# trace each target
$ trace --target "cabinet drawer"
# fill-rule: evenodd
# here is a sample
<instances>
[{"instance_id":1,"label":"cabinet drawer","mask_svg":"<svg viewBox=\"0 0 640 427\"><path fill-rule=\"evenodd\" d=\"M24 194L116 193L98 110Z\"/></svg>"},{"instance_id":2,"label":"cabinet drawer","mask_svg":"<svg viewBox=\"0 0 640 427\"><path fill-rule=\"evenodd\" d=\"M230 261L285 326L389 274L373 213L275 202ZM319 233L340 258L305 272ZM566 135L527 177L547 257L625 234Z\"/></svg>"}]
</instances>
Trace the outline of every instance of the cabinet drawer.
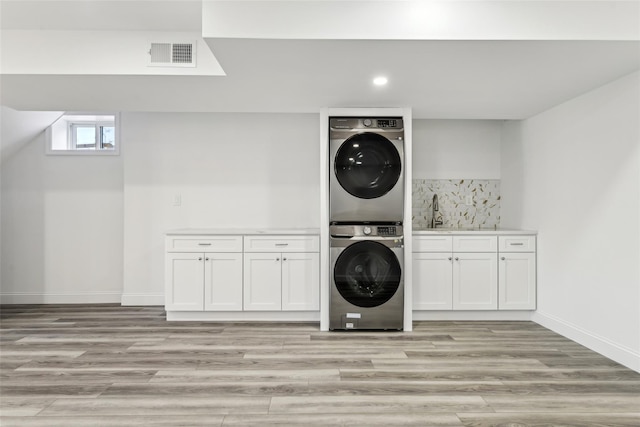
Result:
<instances>
[{"instance_id":1,"label":"cabinet drawer","mask_svg":"<svg viewBox=\"0 0 640 427\"><path fill-rule=\"evenodd\" d=\"M215 236L181 235L166 236L166 252L242 252L243 246L242 236L233 236L225 235Z\"/></svg>"},{"instance_id":2,"label":"cabinet drawer","mask_svg":"<svg viewBox=\"0 0 640 427\"><path fill-rule=\"evenodd\" d=\"M536 236L526 236L518 235L516 236L499 236L499 252L535 252L536 248Z\"/></svg>"},{"instance_id":3,"label":"cabinet drawer","mask_svg":"<svg viewBox=\"0 0 640 427\"><path fill-rule=\"evenodd\" d=\"M453 247L453 240L452 236L413 236L413 252L451 252Z\"/></svg>"},{"instance_id":4,"label":"cabinet drawer","mask_svg":"<svg viewBox=\"0 0 640 427\"><path fill-rule=\"evenodd\" d=\"M490 236L453 236L453 252L497 252L497 238L494 234Z\"/></svg>"},{"instance_id":5,"label":"cabinet drawer","mask_svg":"<svg viewBox=\"0 0 640 427\"><path fill-rule=\"evenodd\" d=\"M317 235L301 236L283 236L272 235L268 236L244 236L244 252L319 252L319 238Z\"/></svg>"}]
</instances>

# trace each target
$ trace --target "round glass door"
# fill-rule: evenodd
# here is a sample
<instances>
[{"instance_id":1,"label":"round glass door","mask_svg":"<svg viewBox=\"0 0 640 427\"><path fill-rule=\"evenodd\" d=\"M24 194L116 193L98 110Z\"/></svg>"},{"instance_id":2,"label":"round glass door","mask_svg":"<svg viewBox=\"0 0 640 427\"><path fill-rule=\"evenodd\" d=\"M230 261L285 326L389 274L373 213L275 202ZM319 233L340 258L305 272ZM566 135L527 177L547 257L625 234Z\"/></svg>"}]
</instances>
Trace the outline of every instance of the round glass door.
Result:
<instances>
[{"instance_id":1,"label":"round glass door","mask_svg":"<svg viewBox=\"0 0 640 427\"><path fill-rule=\"evenodd\" d=\"M360 307L375 307L383 304L393 297L399 286L401 277L401 268L396 256L389 248L377 242L371 241L362 241L349 246L338 257L334 270L334 281L338 291L347 302Z\"/></svg>"},{"instance_id":2,"label":"round glass door","mask_svg":"<svg viewBox=\"0 0 640 427\"><path fill-rule=\"evenodd\" d=\"M344 189L353 196L364 199L372 199L385 195L394 187L398 180L401 172L401 158L393 143L381 135L369 132L365 132L350 137L341 145L336 154L334 167L337 180Z\"/></svg>"}]
</instances>

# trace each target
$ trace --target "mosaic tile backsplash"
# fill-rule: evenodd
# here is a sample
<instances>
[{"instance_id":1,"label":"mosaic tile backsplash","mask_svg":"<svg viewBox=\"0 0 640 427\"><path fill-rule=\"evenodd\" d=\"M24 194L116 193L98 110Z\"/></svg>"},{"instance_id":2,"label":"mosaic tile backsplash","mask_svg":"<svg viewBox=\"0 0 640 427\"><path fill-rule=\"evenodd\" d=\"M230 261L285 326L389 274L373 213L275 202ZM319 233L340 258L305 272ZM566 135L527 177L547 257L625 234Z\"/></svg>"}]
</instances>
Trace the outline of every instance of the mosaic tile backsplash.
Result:
<instances>
[{"instance_id":1,"label":"mosaic tile backsplash","mask_svg":"<svg viewBox=\"0 0 640 427\"><path fill-rule=\"evenodd\" d=\"M422 229L431 228L432 210L432 201L434 193L438 195L439 210L435 215L444 222L437 227L450 228L497 228L500 224L500 180L460 179L414 179L412 183L412 220L414 229Z\"/></svg>"}]
</instances>

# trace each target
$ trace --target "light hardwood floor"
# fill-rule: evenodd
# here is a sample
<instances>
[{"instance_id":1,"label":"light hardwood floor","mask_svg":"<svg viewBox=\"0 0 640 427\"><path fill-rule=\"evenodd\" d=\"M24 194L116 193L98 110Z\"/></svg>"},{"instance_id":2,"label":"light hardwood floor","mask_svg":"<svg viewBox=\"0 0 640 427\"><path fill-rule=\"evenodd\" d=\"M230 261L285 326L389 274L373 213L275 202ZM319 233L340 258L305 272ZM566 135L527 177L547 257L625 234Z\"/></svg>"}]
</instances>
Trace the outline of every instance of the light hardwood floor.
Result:
<instances>
[{"instance_id":1,"label":"light hardwood floor","mask_svg":"<svg viewBox=\"0 0 640 427\"><path fill-rule=\"evenodd\" d=\"M1 426L225 426L230 425L361 426L640 426L640 375L532 322L415 322L414 332L319 332L317 323L233 323L167 322L162 307L121 307L117 305L6 305L1 307Z\"/></svg>"}]
</instances>

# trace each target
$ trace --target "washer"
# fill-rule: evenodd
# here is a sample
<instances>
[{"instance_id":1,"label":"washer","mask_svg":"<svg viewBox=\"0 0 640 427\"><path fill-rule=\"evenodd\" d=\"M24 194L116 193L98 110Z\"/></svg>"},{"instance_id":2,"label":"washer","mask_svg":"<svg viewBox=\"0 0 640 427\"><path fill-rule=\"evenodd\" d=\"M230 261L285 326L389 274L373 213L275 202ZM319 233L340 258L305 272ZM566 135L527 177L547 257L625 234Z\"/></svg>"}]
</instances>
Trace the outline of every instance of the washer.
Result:
<instances>
[{"instance_id":1,"label":"washer","mask_svg":"<svg viewBox=\"0 0 640 427\"><path fill-rule=\"evenodd\" d=\"M355 223L364 221L402 223L404 210L404 131L402 117L374 117L364 118L342 117L330 117L329 124L330 178L329 186L330 200L330 222Z\"/></svg>"},{"instance_id":2,"label":"washer","mask_svg":"<svg viewBox=\"0 0 640 427\"><path fill-rule=\"evenodd\" d=\"M330 250L331 284L329 310L330 330L402 330L404 318L403 241L401 225L356 224L352 225L330 225Z\"/></svg>"}]
</instances>

